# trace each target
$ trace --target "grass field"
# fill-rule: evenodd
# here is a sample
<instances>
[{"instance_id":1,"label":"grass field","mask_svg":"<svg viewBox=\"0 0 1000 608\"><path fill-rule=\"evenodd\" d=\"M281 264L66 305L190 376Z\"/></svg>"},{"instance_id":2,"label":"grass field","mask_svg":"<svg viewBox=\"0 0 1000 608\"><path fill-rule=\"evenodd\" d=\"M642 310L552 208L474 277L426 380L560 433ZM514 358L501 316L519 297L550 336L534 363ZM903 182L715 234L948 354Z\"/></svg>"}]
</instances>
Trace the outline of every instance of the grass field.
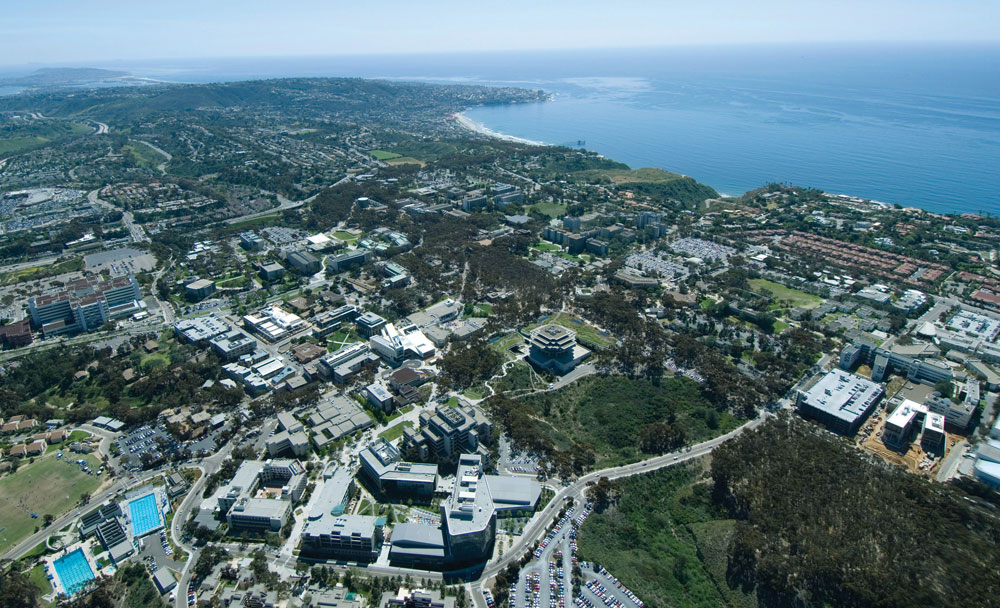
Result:
<instances>
[{"instance_id":1,"label":"grass field","mask_svg":"<svg viewBox=\"0 0 1000 608\"><path fill-rule=\"evenodd\" d=\"M33 464L24 464L13 474L0 478L0 546L0 554L7 551L33 532L36 525L41 526L43 515L48 514L58 517L70 510L84 493L91 493L99 487L101 480L95 475L87 475L75 464L69 463L52 455L38 458ZM80 456L87 461L92 469L99 468L100 460L95 454ZM31 513L38 513L38 519L31 519Z\"/></svg>"},{"instance_id":2,"label":"grass field","mask_svg":"<svg viewBox=\"0 0 1000 608\"><path fill-rule=\"evenodd\" d=\"M540 242L532 246L532 247L541 251L556 252L561 251L561 246L552 243Z\"/></svg>"},{"instance_id":3,"label":"grass field","mask_svg":"<svg viewBox=\"0 0 1000 608\"><path fill-rule=\"evenodd\" d=\"M39 589L42 595L51 593L53 590L52 586L48 579L43 565L40 564L30 569L28 573L30 583Z\"/></svg>"},{"instance_id":4,"label":"grass field","mask_svg":"<svg viewBox=\"0 0 1000 608\"><path fill-rule=\"evenodd\" d=\"M599 169L583 171L573 173L573 177L578 177L588 180L604 177L617 184L638 183L666 183L680 179L684 176L661 169L653 168L641 168L639 169Z\"/></svg>"},{"instance_id":5,"label":"grass field","mask_svg":"<svg viewBox=\"0 0 1000 608\"><path fill-rule=\"evenodd\" d=\"M280 216L279 212L262 216L228 224L228 227L233 228L250 228L259 226L263 227L272 225Z\"/></svg>"},{"instance_id":6,"label":"grass field","mask_svg":"<svg viewBox=\"0 0 1000 608\"><path fill-rule=\"evenodd\" d=\"M751 279L749 282L752 289L756 292L766 292L780 302L787 302L789 307L795 307L814 308L818 306L822 303L822 298L797 290L789 288L774 282L763 279Z\"/></svg>"},{"instance_id":7,"label":"grass field","mask_svg":"<svg viewBox=\"0 0 1000 608\"><path fill-rule=\"evenodd\" d=\"M51 265L36 266L6 273L0 274L0 285L5 285L59 275L64 273L81 271L84 266L83 257L78 257L67 260Z\"/></svg>"},{"instance_id":8,"label":"grass field","mask_svg":"<svg viewBox=\"0 0 1000 608\"><path fill-rule=\"evenodd\" d=\"M56 140L71 136L84 134L93 132L91 128L81 124L61 121L53 121L41 123L28 123L22 126L7 130L8 136L0 139L0 157L37 147Z\"/></svg>"},{"instance_id":9,"label":"grass field","mask_svg":"<svg viewBox=\"0 0 1000 608\"><path fill-rule=\"evenodd\" d=\"M380 437L390 442L402 436L404 427L413 428L413 423L409 421L405 421L386 430L379 434Z\"/></svg>"},{"instance_id":10,"label":"grass field","mask_svg":"<svg viewBox=\"0 0 1000 608\"><path fill-rule=\"evenodd\" d=\"M372 150L368 152L379 161L389 161L395 159L401 158L402 155L392 152L381 150Z\"/></svg>"},{"instance_id":11,"label":"grass field","mask_svg":"<svg viewBox=\"0 0 1000 608\"><path fill-rule=\"evenodd\" d=\"M527 208L530 210L534 210L551 218L555 218L560 217L566 214L568 206L567 205L551 202L543 202L531 205Z\"/></svg>"},{"instance_id":12,"label":"grass field","mask_svg":"<svg viewBox=\"0 0 1000 608\"><path fill-rule=\"evenodd\" d=\"M359 236L345 231L338 231L333 234L336 238L346 242L356 242L359 238Z\"/></svg>"},{"instance_id":13,"label":"grass field","mask_svg":"<svg viewBox=\"0 0 1000 608\"><path fill-rule=\"evenodd\" d=\"M426 163L422 161L412 157L406 156L401 157L397 158L387 161L387 164L394 166L412 164L420 165L422 168Z\"/></svg>"}]
</instances>

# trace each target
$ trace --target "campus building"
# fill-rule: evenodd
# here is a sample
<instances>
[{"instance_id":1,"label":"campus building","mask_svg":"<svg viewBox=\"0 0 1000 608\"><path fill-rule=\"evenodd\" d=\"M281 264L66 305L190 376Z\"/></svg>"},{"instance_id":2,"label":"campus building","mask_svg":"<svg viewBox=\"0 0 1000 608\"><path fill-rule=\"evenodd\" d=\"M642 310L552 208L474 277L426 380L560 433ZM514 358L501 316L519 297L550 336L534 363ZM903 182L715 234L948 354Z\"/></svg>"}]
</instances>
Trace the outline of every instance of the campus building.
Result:
<instances>
[{"instance_id":1,"label":"campus building","mask_svg":"<svg viewBox=\"0 0 1000 608\"><path fill-rule=\"evenodd\" d=\"M456 458L463 453L474 453L480 449L481 444L491 440L493 429L492 424L481 409L468 403L458 407L442 406L437 407L434 413L423 412L420 416L420 425L419 430L403 429L403 446L418 448L422 460L430 460L443 461Z\"/></svg>"},{"instance_id":2,"label":"campus building","mask_svg":"<svg viewBox=\"0 0 1000 608\"><path fill-rule=\"evenodd\" d=\"M304 467L296 460L275 460L266 461L248 460L243 462L230 482L217 490L215 496L219 512L225 515L231 531L278 532L286 522L292 511L292 505L299 501L307 485L307 477Z\"/></svg>"},{"instance_id":3,"label":"campus building","mask_svg":"<svg viewBox=\"0 0 1000 608\"><path fill-rule=\"evenodd\" d=\"M438 481L437 466L433 464L403 462L400 451L381 437L359 453L361 471L379 494L387 496L403 496L429 499L435 491Z\"/></svg>"},{"instance_id":4,"label":"campus building","mask_svg":"<svg viewBox=\"0 0 1000 608\"><path fill-rule=\"evenodd\" d=\"M835 432L846 435L854 434L884 396L884 388L879 384L840 370L833 370L825 375L808 390L798 392L797 403L800 412L803 416L817 420Z\"/></svg>"},{"instance_id":5,"label":"campus building","mask_svg":"<svg viewBox=\"0 0 1000 608\"><path fill-rule=\"evenodd\" d=\"M383 543L385 519L372 516L348 515L344 511L355 489L353 477L347 469L334 466L324 474L325 482L320 494L309 514L301 533L301 554L311 557L366 562L376 561Z\"/></svg>"},{"instance_id":6,"label":"campus building","mask_svg":"<svg viewBox=\"0 0 1000 608\"><path fill-rule=\"evenodd\" d=\"M541 489L537 481L524 478L485 476L482 456L465 454L459 458L454 485L450 494L440 505L440 524L399 524L394 527L390 552L390 562L399 566L435 569L459 567L487 560L492 554L496 531L496 520L502 514L524 513L537 507Z\"/></svg>"},{"instance_id":7,"label":"campus building","mask_svg":"<svg viewBox=\"0 0 1000 608\"><path fill-rule=\"evenodd\" d=\"M538 367L562 375L571 371L584 360L590 356L591 351L577 344L575 332L567 328L554 324L549 324L537 328L531 332L529 339L530 349L527 360Z\"/></svg>"},{"instance_id":8,"label":"campus building","mask_svg":"<svg viewBox=\"0 0 1000 608\"><path fill-rule=\"evenodd\" d=\"M42 330L45 336L91 331L99 328L111 320L129 316L141 310L144 306L139 286L132 275L105 280L95 277L83 278L69 282L63 289L57 292L29 298L29 309L33 324Z\"/></svg>"},{"instance_id":9,"label":"campus building","mask_svg":"<svg viewBox=\"0 0 1000 608\"><path fill-rule=\"evenodd\" d=\"M905 398L902 403L889 415L883 429L882 440L888 447L899 450L906 450L919 429L921 434L921 445L928 451L939 451L943 449L945 441L945 420L943 415L929 411L927 406Z\"/></svg>"}]
</instances>

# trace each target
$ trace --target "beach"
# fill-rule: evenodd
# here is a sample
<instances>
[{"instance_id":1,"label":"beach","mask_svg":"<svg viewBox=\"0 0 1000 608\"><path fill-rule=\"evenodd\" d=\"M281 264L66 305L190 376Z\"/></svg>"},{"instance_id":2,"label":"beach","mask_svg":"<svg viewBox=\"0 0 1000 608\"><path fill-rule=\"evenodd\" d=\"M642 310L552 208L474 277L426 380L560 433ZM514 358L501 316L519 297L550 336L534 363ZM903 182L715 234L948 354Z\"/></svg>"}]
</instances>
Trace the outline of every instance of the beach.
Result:
<instances>
[{"instance_id":1,"label":"beach","mask_svg":"<svg viewBox=\"0 0 1000 608\"><path fill-rule=\"evenodd\" d=\"M550 144L513 136L500 133L489 128L484 125L473 120L461 113L456 113L454 116L456 123L461 127L479 134L506 141L536 146L546 146Z\"/></svg>"}]
</instances>

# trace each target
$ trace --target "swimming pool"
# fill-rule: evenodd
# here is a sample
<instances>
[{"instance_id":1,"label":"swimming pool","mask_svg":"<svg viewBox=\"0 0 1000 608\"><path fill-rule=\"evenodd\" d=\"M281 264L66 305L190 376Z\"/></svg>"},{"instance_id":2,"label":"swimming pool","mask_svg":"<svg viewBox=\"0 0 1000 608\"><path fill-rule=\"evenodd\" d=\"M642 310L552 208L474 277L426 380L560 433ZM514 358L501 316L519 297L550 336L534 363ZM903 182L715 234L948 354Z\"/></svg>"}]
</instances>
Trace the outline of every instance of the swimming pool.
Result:
<instances>
[{"instance_id":1,"label":"swimming pool","mask_svg":"<svg viewBox=\"0 0 1000 608\"><path fill-rule=\"evenodd\" d=\"M67 596L71 596L87 586L95 577L90 565L83 552L82 547L53 561L53 565L60 582L65 590Z\"/></svg>"},{"instance_id":2,"label":"swimming pool","mask_svg":"<svg viewBox=\"0 0 1000 608\"><path fill-rule=\"evenodd\" d=\"M134 537L140 537L163 526L162 521L158 506L155 491L130 501L128 504L131 522Z\"/></svg>"}]
</instances>

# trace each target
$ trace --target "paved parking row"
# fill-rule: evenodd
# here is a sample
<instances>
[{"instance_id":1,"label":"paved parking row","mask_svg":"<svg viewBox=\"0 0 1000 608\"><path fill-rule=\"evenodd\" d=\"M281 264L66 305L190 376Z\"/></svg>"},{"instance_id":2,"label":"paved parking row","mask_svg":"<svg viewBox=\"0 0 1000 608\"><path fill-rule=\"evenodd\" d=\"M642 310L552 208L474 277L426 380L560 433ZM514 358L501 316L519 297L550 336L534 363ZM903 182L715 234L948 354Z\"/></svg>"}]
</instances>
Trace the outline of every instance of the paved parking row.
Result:
<instances>
[{"instance_id":1,"label":"paved parking row","mask_svg":"<svg viewBox=\"0 0 1000 608\"><path fill-rule=\"evenodd\" d=\"M588 505L580 509L575 507L568 509L565 515L557 521L550 532L542 539L533 555L534 561L528 563L521 571L518 581L509 591L509 605L513 608L565 608L574 603L572 589L572 575L573 565L578 563L576 537L577 531L591 511L592 505Z\"/></svg>"}]
</instances>

